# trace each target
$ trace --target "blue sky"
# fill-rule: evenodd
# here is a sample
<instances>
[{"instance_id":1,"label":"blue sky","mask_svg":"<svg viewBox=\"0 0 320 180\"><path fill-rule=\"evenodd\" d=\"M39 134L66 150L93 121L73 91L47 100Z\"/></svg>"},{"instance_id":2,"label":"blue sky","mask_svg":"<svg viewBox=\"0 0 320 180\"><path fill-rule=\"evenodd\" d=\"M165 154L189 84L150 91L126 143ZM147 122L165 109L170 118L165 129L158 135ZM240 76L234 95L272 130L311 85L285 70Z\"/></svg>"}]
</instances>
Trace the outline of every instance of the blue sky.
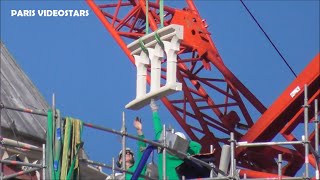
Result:
<instances>
[{"instance_id":1,"label":"blue sky","mask_svg":"<svg viewBox=\"0 0 320 180\"><path fill-rule=\"evenodd\" d=\"M143 119L144 131L148 139L153 139L150 107L137 111L127 110L123 107L135 97L135 77L136 69L131 63L85 2L81 1L13 1L3 0L1 4L1 39L18 63L50 104L53 92L56 96L56 106L61 111L63 116L72 116L91 123L120 130L123 110L125 112L129 133L135 134L132 123L134 116L139 116ZM212 38L226 65L266 107L270 106L286 87L290 84L294 77L283 61L251 18L239 1L214 1L202 0L195 3L201 15L208 23ZM319 51L319 0L295 1L286 0L280 1L273 1L245 1L247 6L255 16L296 73L299 74L310 61ZM83 136L85 149L92 160L111 164L111 158L117 155L121 146L120 138L107 133L85 128ZM60 9L89 10L89 17L10 17L10 10L33 9L39 10L50 9ZM160 115L164 123L170 124L177 129L181 129L165 107L160 102ZM165 1L164 5L181 8L182 1ZM127 145L135 148L135 143L130 140Z\"/></svg>"}]
</instances>

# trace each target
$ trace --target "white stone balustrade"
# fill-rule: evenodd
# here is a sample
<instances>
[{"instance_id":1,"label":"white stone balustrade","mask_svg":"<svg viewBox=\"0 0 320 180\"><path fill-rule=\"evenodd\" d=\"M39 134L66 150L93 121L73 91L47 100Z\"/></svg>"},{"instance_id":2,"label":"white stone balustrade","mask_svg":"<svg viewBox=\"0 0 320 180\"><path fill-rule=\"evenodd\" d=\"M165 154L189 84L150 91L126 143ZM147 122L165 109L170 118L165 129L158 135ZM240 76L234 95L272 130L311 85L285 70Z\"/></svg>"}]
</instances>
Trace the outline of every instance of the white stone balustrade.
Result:
<instances>
[{"instance_id":1,"label":"white stone balustrade","mask_svg":"<svg viewBox=\"0 0 320 180\"><path fill-rule=\"evenodd\" d=\"M131 43L127 46L131 53L135 59L135 63L137 68L136 98L125 106L128 109L137 110L149 104L151 99L157 100L174 93L182 90L182 84L177 82L176 74L177 68L177 53L180 49L180 43L183 38L183 26L173 24L160 29L156 32L150 33ZM161 61L164 57L166 54L167 63L167 67L166 82L164 86L161 86ZM150 90L151 91L147 92L147 82L146 78L147 74L147 67L151 62L151 77ZM156 33L157 33L164 47L161 46L155 37ZM141 42L143 42L145 48L148 52L144 52Z\"/></svg>"}]
</instances>

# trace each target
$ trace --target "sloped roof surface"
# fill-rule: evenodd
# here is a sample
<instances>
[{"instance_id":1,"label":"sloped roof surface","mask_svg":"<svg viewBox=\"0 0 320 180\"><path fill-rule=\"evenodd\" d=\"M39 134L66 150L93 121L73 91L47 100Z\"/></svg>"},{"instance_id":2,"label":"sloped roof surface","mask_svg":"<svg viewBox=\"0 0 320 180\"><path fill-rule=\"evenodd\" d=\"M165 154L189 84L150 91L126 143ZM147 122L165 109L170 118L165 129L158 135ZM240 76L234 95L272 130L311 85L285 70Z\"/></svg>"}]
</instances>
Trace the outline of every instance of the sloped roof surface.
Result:
<instances>
[{"instance_id":1,"label":"sloped roof surface","mask_svg":"<svg viewBox=\"0 0 320 180\"><path fill-rule=\"evenodd\" d=\"M32 82L27 76L21 69L2 42L1 43L1 101L5 106L21 108L27 108L45 112L48 110L48 106L46 102ZM14 131L18 134L21 134L28 137L33 137L39 139L45 139L46 124L46 117L42 116L25 113L6 109L2 109L1 114L1 126L7 129Z\"/></svg>"},{"instance_id":2,"label":"sloped roof surface","mask_svg":"<svg viewBox=\"0 0 320 180\"><path fill-rule=\"evenodd\" d=\"M4 106L9 107L26 108L44 112L45 114L49 107L46 102L32 82L22 70L19 66L15 61L2 42L1 43L1 85L0 83L1 91L1 102ZM40 139L44 141L45 139L46 126L47 122L46 117L42 116L25 113L11 110L7 109L1 109L1 126L11 131L15 131L16 134L24 135L24 138L33 138ZM106 179L107 174L99 171L94 166L83 163L80 163L81 169L80 175L80 179ZM87 158L86 154L84 157Z\"/></svg>"}]
</instances>

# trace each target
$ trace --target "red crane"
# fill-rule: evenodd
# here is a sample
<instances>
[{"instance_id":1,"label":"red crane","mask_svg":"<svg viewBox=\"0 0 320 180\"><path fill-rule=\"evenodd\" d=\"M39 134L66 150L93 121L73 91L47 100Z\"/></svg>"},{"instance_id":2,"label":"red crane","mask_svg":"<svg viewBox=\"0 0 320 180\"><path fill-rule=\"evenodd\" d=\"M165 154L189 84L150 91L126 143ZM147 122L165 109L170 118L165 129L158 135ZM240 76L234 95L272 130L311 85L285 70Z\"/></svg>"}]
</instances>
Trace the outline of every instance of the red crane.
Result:
<instances>
[{"instance_id":1,"label":"red crane","mask_svg":"<svg viewBox=\"0 0 320 180\"><path fill-rule=\"evenodd\" d=\"M164 6L164 25L177 24L184 26L184 37L178 54L177 71L177 79L183 86L183 93L178 93L172 96L160 99L191 139L200 142L204 150L209 150L210 143L216 148L218 158L221 150L221 145L228 144L230 133L234 132L236 141L261 142L269 141L281 133L287 140L301 139L293 136L292 132L303 119L303 111L301 107L303 103L303 88L294 99L285 96L292 91L292 87L308 85L309 89L309 104L319 97L319 70L314 67L319 67L319 54L308 67L280 97L268 110L240 81L225 65L210 36L205 24L192 0L185 0L187 7L180 9ZM133 64L134 59L126 45L145 35L146 24L154 32L159 28L161 20L159 6L159 0L155 2L149 2L147 10L145 0L116 1L96 2L92 0L86 0L90 7ZM237 165L244 168L245 173L252 177L269 177L274 175L260 172L276 172L277 168L275 159L279 153L283 154L283 159L289 163L283 168L283 175L293 176L303 166L304 160L303 147L294 146L294 149L277 146L256 149L248 148L242 148L236 151ZM259 120L253 119L253 112L248 110L249 105L262 115ZM162 67L162 79L166 79L166 69ZM315 166L315 159L310 155L311 165ZM314 139L314 131L309 139ZM151 82L149 74L146 79ZM148 19L148 23L146 23L146 12Z\"/></svg>"}]
</instances>

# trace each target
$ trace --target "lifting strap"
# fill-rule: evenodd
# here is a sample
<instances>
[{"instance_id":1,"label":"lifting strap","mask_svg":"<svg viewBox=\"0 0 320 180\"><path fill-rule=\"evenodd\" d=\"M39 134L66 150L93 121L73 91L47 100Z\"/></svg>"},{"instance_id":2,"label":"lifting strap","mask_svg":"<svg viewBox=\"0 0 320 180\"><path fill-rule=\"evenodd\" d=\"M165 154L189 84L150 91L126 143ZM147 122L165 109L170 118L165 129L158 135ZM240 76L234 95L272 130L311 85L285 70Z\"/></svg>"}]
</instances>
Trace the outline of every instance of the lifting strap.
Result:
<instances>
[{"instance_id":1,"label":"lifting strap","mask_svg":"<svg viewBox=\"0 0 320 180\"><path fill-rule=\"evenodd\" d=\"M61 170L60 179L75 179L79 178L79 166L78 155L79 151L82 146L81 137L82 136L83 122L79 120L68 117L67 116L65 123L64 139L61 166Z\"/></svg>"},{"instance_id":2,"label":"lifting strap","mask_svg":"<svg viewBox=\"0 0 320 180\"><path fill-rule=\"evenodd\" d=\"M146 0L146 23L145 27L146 25L145 34L148 34L149 25L148 18L149 7L148 6L148 0Z\"/></svg>"},{"instance_id":3,"label":"lifting strap","mask_svg":"<svg viewBox=\"0 0 320 180\"><path fill-rule=\"evenodd\" d=\"M161 0L159 2L159 14L160 24L160 28L163 28L164 26L164 2L165 1ZM146 19L145 28L145 34L148 34L149 32L149 22L148 18L149 10L148 0L146 0L146 10L145 15Z\"/></svg>"},{"instance_id":4,"label":"lifting strap","mask_svg":"<svg viewBox=\"0 0 320 180\"><path fill-rule=\"evenodd\" d=\"M147 55L149 55L148 51L143 42L140 37L139 40L139 45L143 52Z\"/></svg>"},{"instance_id":5,"label":"lifting strap","mask_svg":"<svg viewBox=\"0 0 320 180\"><path fill-rule=\"evenodd\" d=\"M65 131L64 137L63 148L62 157L62 161L61 170L60 179L66 179L67 175L68 159L68 154L70 145L71 133L71 127L72 125L71 118L67 117L65 121L65 128L64 133Z\"/></svg>"},{"instance_id":6,"label":"lifting strap","mask_svg":"<svg viewBox=\"0 0 320 180\"><path fill-rule=\"evenodd\" d=\"M160 21L160 27L163 28L164 26L164 7L163 0L160 0L159 5L159 9L160 13L159 11Z\"/></svg>"},{"instance_id":7,"label":"lifting strap","mask_svg":"<svg viewBox=\"0 0 320 180\"><path fill-rule=\"evenodd\" d=\"M164 49L164 44L160 38L159 34L156 32L158 31L156 31L154 36L156 40L161 47L162 48Z\"/></svg>"},{"instance_id":8,"label":"lifting strap","mask_svg":"<svg viewBox=\"0 0 320 180\"><path fill-rule=\"evenodd\" d=\"M73 129L72 138L73 139L72 142L71 146L72 148L71 158L70 159L72 160L70 166L67 176L67 179L73 179L74 176L78 177L79 173L79 167L78 154L80 149L82 145L81 138L83 126L83 122L77 119L73 119L72 122ZM74 174L74 170L77 170L76 174Z\"/></svg>"}]
</instances>

